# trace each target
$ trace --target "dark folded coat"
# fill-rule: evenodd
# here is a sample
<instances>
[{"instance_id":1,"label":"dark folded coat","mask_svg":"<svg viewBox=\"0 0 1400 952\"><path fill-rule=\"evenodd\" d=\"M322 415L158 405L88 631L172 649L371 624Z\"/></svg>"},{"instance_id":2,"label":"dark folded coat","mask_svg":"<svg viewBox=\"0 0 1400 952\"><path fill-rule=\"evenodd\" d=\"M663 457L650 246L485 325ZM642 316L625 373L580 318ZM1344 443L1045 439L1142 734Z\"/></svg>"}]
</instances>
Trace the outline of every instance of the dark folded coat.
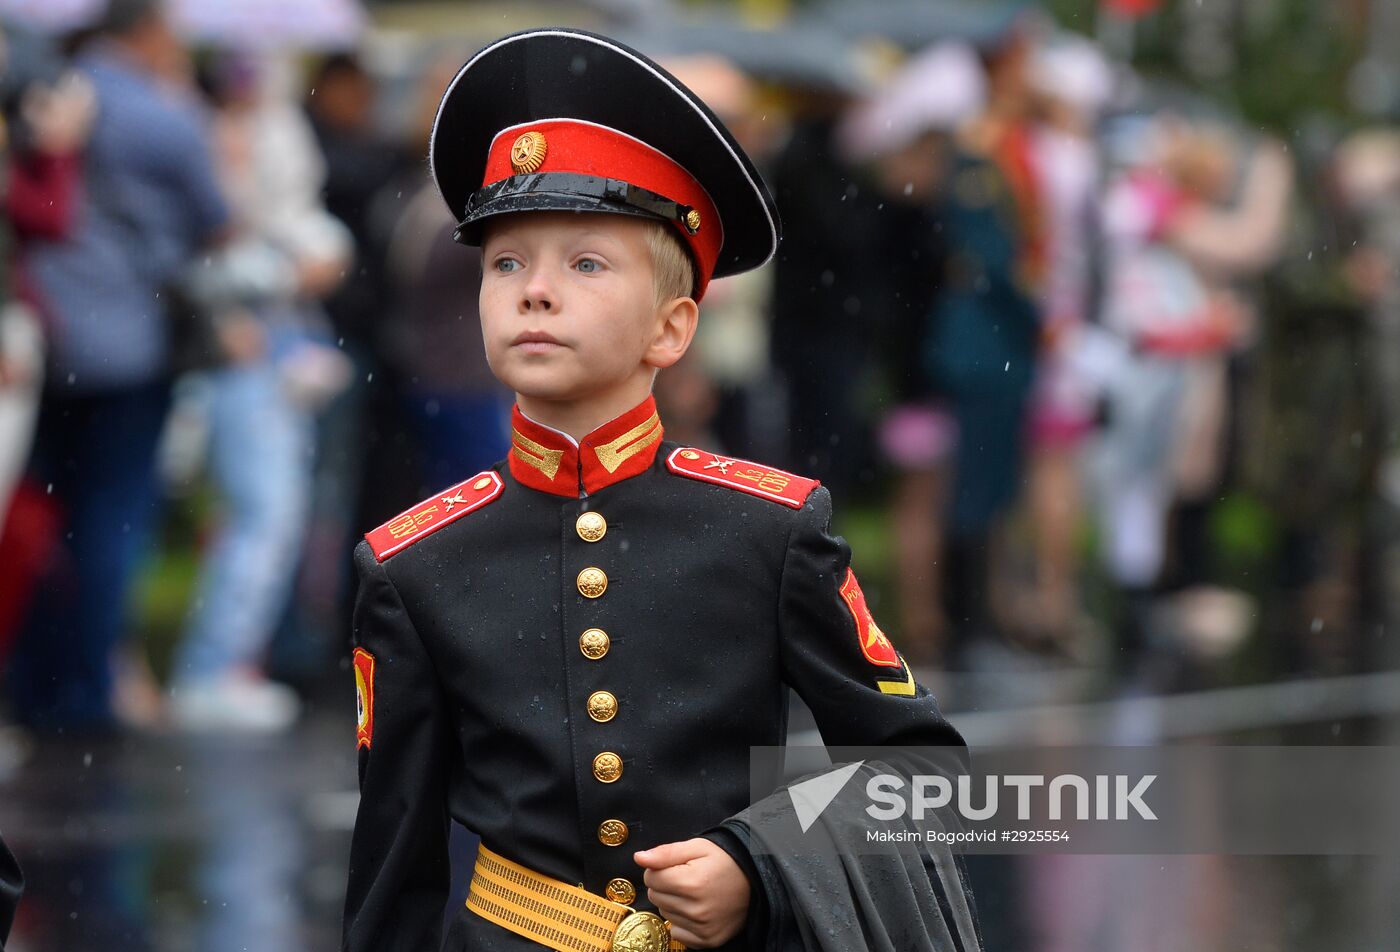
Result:
<instances>
[{"instance_id":1,"label":"dark folded coat","mask_svg":"<svg viewBox=\"0 0 1400 952\"><path fill-rule=\"evenodd\" d=\"M932 766L911 760L897 763L865 762L806 833L799 835L795 807L784 788L721 824L744 844L763 892L750 907L762 910L760 922L749 922L749 944L774 952L847 952L858 949L874 952L980 952L983 946L975 908L962 860L946 846L898 840L873 846L866 838L871 827L862 793L866 780L875 774L926 772ZM931 816L918 824L904 820L896 830L911 836L944 824Z\"/></svg>"},{"instance_id":2,"label":"dark folded coat","mask_svg":"<svg viewBox=\"0 0 1400 952\"><path fill-rule=\"evenodd\" d=\"M4 950L4 943L8 936L23 888L23 877L15 858L3 841L0 839L0 952Z\"/></svg>"}]
</instances>

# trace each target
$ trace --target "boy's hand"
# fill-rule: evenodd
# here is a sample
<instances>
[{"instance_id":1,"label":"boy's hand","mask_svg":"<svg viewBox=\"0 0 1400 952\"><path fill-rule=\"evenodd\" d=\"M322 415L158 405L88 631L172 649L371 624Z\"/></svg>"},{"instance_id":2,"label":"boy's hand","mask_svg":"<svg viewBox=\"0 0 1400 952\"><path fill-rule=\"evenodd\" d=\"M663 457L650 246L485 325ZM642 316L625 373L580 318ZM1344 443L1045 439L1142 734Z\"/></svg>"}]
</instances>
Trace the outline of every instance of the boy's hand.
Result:
<instances>
[{"instance_id":1,"label":"boy's hand","mask_svg":"<svg viewBox=\"0 0 1400 952\"><path fill-rule=\"evenodd\" d=\"M743 871L723 849L703 837L670 843L634 853L634 860L645 869L644 882L648 889L648 896L663 917L670 920L673 937L690 948L711 948L727 942L741 931L746 919L749 901L749 883Z\"/></svg>"}]
</instances>

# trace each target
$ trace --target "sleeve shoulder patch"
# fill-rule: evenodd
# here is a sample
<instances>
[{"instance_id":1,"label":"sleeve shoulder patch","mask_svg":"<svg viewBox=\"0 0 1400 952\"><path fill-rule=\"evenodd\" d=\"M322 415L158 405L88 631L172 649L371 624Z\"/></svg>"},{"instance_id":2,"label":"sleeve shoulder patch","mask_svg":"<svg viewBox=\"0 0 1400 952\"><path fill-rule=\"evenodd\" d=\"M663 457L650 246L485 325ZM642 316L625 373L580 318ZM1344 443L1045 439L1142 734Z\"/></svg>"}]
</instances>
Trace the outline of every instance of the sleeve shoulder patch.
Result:
<instances>
[{"instance_id":1,"label":"sleeve shoulder patch","mask_svg":"<svg viewBox=\"0 0 1400 952\"><path fill-rule=\"evenodd\" d=\"M759 464L692 448L678 448L667 457L667 466L670 471L679 475L727 487L781 503L794 509L800 509L821 482Z\"/></svg>"},{"instance_id":2,"label":"sleeve shoulder patch","mask_svg":"<svg viewBox=\"0 0 1400 952\"><path fill-rule=\"evenodd\" d=\"M459 483L440 494L422 501L365 535L377 561L383 562L391 556L464 516L485 506L500 496L504 488L504 482L496 471L488 470Z\"/></svg>"},{"instance_id":3,"label":"sleeve shoulder patch","mask_svg":"<svg viewBox=\"0 0 1400 952\"><path fill-rule=\"evenodd\" d=\"M854 619L862 653L868 662L878 666L900 668L902 662L893 645L875 621L870 611L863 592L852 569L848 567L846 576L839 591Z\"/></svg>"},{"instance_id":4,"label":"sleeve shoulder patch","mask_svg":"<svg viewBox=\"0 0 1400 952\"><path fill-rule=\"evenodd\" d=\"M352 657L357 695L357 748L370 748L372 743L374 711L374 682L375 660L372 654L363 648L356 647Z\"/></svg>"}]
</instances>

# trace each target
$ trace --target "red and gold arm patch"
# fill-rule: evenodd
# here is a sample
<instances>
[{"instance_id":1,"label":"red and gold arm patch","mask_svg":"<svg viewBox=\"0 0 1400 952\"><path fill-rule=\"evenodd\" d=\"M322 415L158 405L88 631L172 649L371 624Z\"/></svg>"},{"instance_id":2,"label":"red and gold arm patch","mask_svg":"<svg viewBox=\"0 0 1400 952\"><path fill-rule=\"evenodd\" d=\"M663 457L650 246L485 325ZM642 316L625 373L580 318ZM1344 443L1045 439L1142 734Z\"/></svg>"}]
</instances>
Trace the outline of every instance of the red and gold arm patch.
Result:
<instances>
[{"instance_id":1,"label":"red and gold arm patch","mask_svg":"<svg viewBox=\"0 0 1400 952\"><path fill-rule=\"evenodd\" d=\"M374 682L375 660L372 654L363 648L355 648L352 658L357 694L357 748L371 748L374 717Z\"/></svg>"},{"instance_id":2,"label":"red and gold arm patch","mask_svg":"<svg viewBox=\"0 0 1400 952\"><path fill-rule=\"evenodd\" d=\"M874 620L853 570L848 567L846 577L839 591L854 619L862 653L869 662L875 665L901 668L901 660L893 645Z\"/></svg>"},{"instance_id":3,"label":"red and gold arm patch","mask_svg":"<svg viewBox=\"0 0 1400 952\"><path fill-rule=\"evenodd\" d=\"M814 490L820 485L819 481L743 460L692 448L681 448L672 452L667 459L667 466L673 473L727 487L781 503L795 509L800 509Z\"/></svg>"},{"instance_id":4,"label":"red and gold arm patch","mask_svg":"<svg viewBox=\"0 0 1400 952\"><path fill-rule=\"evenodd\" d=\"M505 485L497 472L488 470L458 484L438 495L423 501L365 535L376 558L380 562L471 512L481 508L499 497Z\"/></svg>"}]
</instances>

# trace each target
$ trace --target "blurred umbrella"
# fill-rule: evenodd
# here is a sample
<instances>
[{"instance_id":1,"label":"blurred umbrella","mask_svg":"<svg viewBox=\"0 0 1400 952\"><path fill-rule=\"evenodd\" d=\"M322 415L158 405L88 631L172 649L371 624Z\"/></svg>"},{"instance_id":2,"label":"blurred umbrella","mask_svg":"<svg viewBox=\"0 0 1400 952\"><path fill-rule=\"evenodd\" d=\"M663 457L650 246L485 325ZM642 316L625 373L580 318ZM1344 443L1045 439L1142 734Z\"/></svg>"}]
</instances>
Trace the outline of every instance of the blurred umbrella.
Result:
<instances>
[{"instance_id":1,"label":"blurred umbrella","mask_svg":"<svg viewBox=\"0 0 1400 952\"><path fill-rule=\"evenodd\" d=\"M45 32L64 32L82 27L94 22L105 7L106 0L0 0L0 20Z\"/></svg>"},{"instance_id":2,"label":"blurred umbrella","mask_svg":"<svg viewBox=\"0 0 1400 952\"><path fill-rule=\"evenodd\" d=\"M183 37L198 43L256 49L283 47L330 49L354 46L366 21L358 0L167 0L173 21ZM61 32L89 26L100 17L107 0L0 0L0 18L42 31Z\"/></svg>"},{"instance_id":3,"label":"blurred umbrella","mask_svg":"<svg viewBox=\"0 0 1400 952\"><path fill-rule=\"evenodd\" d=\"M837 140L845 156L851 161L862 162L903 149L929 131L950 132L983 109L986 95L984 70L973 51L963 44L947 43L931 47L914 56L876 95L849 112L838 128Z\"/></svg>"},{"instance_id":4,"label":"blurred umbrella","mask_svg":"<svg viewBox=\"0 0 1400 952\"><path fill-rule=\"evenodd\" d=\"M829 26L818 22L801 22L769 30L752 28L730 19L716 18L695 22L660 20L638 31L617 33L619 39L654 57L661 58L713 54L721 56L754 80L785 86L851 95L868 91L872 73L858 55L856 49Z\"/></svg>"},{"instance_id":5,"label":"blurred umbrella","mask_svg":"<svg viewBox=\"0 0 1400 952\"><path fill-rule=\"evenodd\" d=\"M1125 78L1117 73L1114 66L1096 43L1080 35L1066 32L1038 46L1032 55L1029 72L1030 84L1041 93L1065 103L1090 120L1096 119L1113 104L1115 95L1127 94Z\"/></svg>"},{"instance_id":6,"label":"blurred umbrella","mask_svg":"<svg viewBox=\"0 0 1400 952\"><path fill-rule=\"evenodd\" d=\"M336 49L354 46L365 24L364 14L357 0L172 0L171 5L174 20L183 36L197 42L244 48L293 47L305 49Z\"/></svg>"},{"instance_id":7,"label":"blurred umbrella","mask_svg":"<svg viewBox=\"0 0 1400 952\"><path fill-rule=\"evenodd\" d=\"M880 37L911 50L950 40L959 41L979 46L995 42L1009 31L1017 19L1032 7L1029 3L1015 0L987 0L983 2L966 2L962 0L828 0L805 16L829 26L840 35L853 38Z\"/></svg>"}]
</instances>

